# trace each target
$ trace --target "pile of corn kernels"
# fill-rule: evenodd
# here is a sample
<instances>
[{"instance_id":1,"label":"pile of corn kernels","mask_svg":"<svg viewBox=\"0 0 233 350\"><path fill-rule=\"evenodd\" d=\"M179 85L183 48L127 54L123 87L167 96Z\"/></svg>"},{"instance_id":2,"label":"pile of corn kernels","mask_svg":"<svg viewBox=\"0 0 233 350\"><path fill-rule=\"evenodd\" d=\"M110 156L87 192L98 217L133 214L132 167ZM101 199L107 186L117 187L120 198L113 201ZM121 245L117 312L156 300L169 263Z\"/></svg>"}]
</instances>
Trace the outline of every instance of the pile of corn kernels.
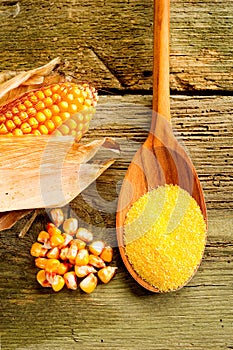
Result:
<instances>
[{"instance_id":1,"label":"pile of corn kernels","mask_svg":"<svg viewBox=\"0 0 233 350\"><path fill-rule=\"evenodd\" d=\"M104 283L108 283L115 274L117 267L113 267L107 264L111 262L113 257L113 249L102 240L93 241L93 234L85 228L79 228L77 219L72 217L65 219L62 209L52 209L50 213L53 222L48 223L45 231L41 231L37 238L37 242L33 243L31 249L31 254L35 259L35 265L40 269L37 275L37 280L42 287L51 287L56 292L60 291L65 285L69 289L76 290L79 284L80 289L87 293L92 293L95 289L99 280Z\"/></svg>"}]
</instances>

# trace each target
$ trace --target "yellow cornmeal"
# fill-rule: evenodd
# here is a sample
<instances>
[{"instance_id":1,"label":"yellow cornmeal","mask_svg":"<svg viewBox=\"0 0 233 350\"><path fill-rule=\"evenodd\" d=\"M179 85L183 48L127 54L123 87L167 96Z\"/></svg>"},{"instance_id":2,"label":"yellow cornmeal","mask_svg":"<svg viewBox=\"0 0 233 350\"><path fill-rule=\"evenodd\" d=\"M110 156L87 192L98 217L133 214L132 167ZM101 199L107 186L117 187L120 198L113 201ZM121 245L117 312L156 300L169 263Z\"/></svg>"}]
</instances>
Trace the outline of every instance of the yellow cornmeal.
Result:
<instances>
[{"instance_id":1,"label":"yellow cornmeal","mask_svg":"<svg viewBox=\"0 0 233 350\"><path fill-rule=\"evenodd\" d=\"M171 290L175 290L185 284L192 276L201 261L205 245L206 237L206 224L200 209L196 201L187 192L176 185L164 185L147 193L136 201L130 209L127 215L124 227L124 233L125 249L128 259L139 276L153 286L157 288L162 292L167 292Z\"/></svg>"}]
</instances>

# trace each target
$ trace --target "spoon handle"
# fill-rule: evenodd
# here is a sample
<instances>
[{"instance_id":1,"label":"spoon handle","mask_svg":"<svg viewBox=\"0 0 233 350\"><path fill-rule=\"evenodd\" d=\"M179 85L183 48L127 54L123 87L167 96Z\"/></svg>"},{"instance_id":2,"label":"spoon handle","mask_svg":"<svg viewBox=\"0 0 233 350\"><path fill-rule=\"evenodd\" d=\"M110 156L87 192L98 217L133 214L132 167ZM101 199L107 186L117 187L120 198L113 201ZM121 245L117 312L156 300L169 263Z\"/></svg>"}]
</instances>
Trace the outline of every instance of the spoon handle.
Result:
<instances>
[{"instance_id":1,"label":"spoon handle","mask_svg":"<svg viewBox=\"0 0 233 350\"><path fill-rule=\"evenodd\" d=\"M153 102L152 106L153 108L151 128L151 132L155 131L156 117L157 113L161 115L166 118L166 120L170 122L170 100L169 77L169 43L170 11L170 0L154 0L154 45L153 54L154 58L153 65Z\"/></svg>"}]
</instances>

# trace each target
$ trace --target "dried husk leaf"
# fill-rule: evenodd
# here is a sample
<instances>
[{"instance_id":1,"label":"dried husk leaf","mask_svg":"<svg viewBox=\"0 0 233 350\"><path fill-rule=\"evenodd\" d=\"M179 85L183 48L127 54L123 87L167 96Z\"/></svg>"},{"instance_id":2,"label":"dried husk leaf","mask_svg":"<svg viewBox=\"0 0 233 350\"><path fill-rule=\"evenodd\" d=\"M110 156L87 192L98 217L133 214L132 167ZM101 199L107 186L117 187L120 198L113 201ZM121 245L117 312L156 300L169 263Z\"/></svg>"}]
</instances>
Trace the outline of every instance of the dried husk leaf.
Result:
<instances>
[{"instance_id":1,"label":"dried husk leaf","mask_svg":"<svg viewBox=\"0 0 233 350\"><path fill-rule=\"evenodd\" d=\"M14 224L25 216L29 214L32 210L16 210L18 211L14 211L8 212L0 213L0 231L8 229L10 229Z\"/></svg>"},{"instance_id":2,"label":"dried husk leaf","mask_svg":"<svg viewBox=\"0 0 233 350\"><path fill-rule=\"evenodd\" d=\"M37 68L26 71L21 72L12 77L10 77L16 73L10 71L9 73L5 72L1 73L0 78L0 107L19 97L25 92L33 89L38 88L43 85L49 85L49 84L64 80L64 78L57 73L53 71L56 66L60 63L60 58L55 58L47 64Z\"/></svg>"},{"instance_id":3,"label":"dried husk leaf","mask_svg":"<svg viewBox=\"0 0 233 350\"><path fill-rule=\"evenodd\" d=\"M0 144L3 151L0 158L0 184L1 188L0 197L0 212L6 211L37 208L46 208L50 207L63 206L68 203L96 179L106 169L113 163L113 159L105 162L86 164L97 152L102 146L107 147L113 143L114 147L109 148L114 151L118 151L116 145L108 139L97 140L84 145L78 144L73 144L73 137L38 137L29 136L24 138L16 137L0 137Z\"/></svg>"}]
</instances>

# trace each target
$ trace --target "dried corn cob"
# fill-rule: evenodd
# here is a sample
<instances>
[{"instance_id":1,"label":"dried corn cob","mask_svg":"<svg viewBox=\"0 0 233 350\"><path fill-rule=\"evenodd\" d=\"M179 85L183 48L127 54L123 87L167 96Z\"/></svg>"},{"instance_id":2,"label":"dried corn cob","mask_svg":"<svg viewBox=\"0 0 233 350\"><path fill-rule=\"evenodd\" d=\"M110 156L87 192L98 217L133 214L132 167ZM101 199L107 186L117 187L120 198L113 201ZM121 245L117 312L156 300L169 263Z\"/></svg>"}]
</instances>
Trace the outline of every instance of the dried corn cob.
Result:
<instances>
[{"instance_id":1,"label":"dried corn cob","mask_svg":"<svg viewBox=\"0 0 233 350\"><path fill-rule=\"evenodd\" d=\"M74 83L66 82L43 87L26 93L19 98L7 104L0 108L0 135L13 135L18 136L28 134L42 135L46 134L65 135L73 135L78 141L88 129L89 123L95 112L95 108L97 101L97 93L95 89L88 86L88 84L78 85Z\"/></svg>"}]
</instances>

